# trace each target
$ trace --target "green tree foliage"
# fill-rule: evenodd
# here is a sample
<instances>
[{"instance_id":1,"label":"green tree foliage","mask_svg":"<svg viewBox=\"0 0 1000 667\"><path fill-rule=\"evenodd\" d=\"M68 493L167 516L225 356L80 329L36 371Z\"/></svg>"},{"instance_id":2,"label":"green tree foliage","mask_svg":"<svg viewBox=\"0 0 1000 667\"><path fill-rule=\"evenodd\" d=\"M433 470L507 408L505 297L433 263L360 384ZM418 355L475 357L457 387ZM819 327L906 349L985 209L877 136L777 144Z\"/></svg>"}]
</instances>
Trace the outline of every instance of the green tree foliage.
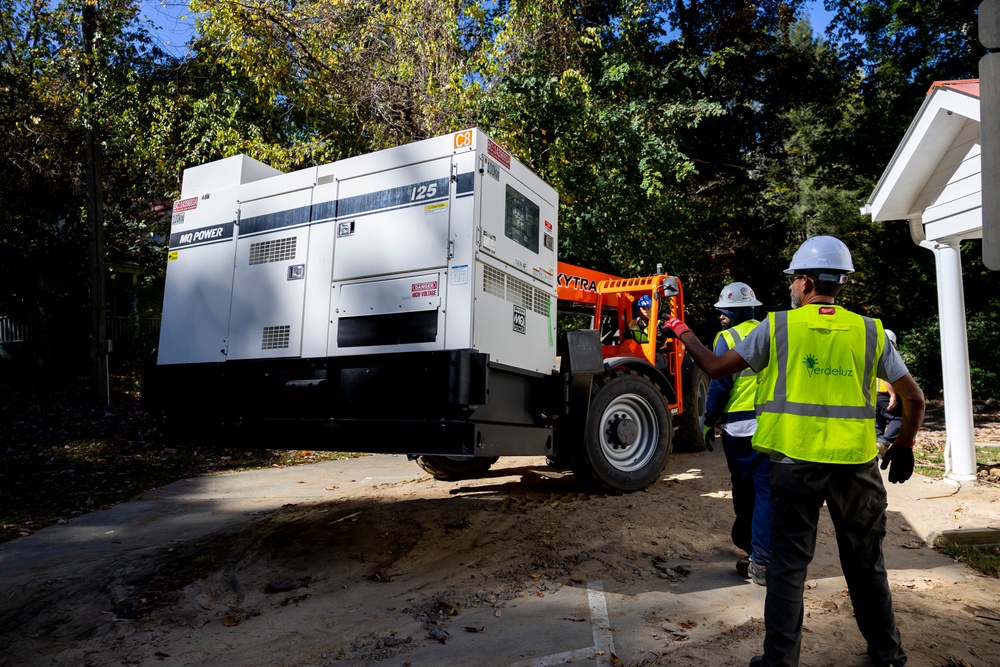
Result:
<instances>
[{"instance_id":1,"label":"green tree foliage","mask_svg":"<svg viewBox=\"0 0 1000 667\"><path fill-rule=\"evenodd\" d=\"M698 299L691 304L697 317L713 328L717 317L710 307L723 284L739 279L753 286L769 311L787 306L788 295L780 275L797 243L804 239L806 227L823 228L817 217L815 190L825 189L828 202L838 200L836 184L825 185L836 175L821 173L822 153L833 144L838 102L846 89L842 68L830 48L814 41L808 24L798 20L802 2L768 2L754 5L726 0L699 2L677 0L671 4L669 15L680 34L669 46L678 56L699 63L680 84L690 97L700 97L718 105L724 112L681 136L681 146L697 167L697 173L687 180L683 199L690 218L698 221L693 234L688 234L687 245L690 254L700 258ZM833 206L819 206L829 213Z\"/></svg>"},{"instance_id":2,"label":"green tree foliage","mask_svg":"<svg viewBox=\"0 0 1000 667\"><path fill-rule=\"evenodd\" d=\"M835 234L852 248L856 268L842 301L895 329L924 379L940 382L930 369L939 360L931 335L936 304L934 256L911 242L905 223L873 223L859 212L932 81L974 77L981 50L975 32L975 5L968 0L826 0L836 15L825 37L817 38L804 18L805 0L447 0L193 0L199 31L188 55L175 60L154 49L133 0L0 0L0 155L5 167L0 192L0 314L85 312L83 294L87 226L83 176L82 133L93 128L101 139L108 266L137 274L155 313L171 201L178 197L182 168L242 153L286 171L480 125L560 192L560 257L625 276L648 273L659 263L684 281L689 315L697 332L709 338L717 327L713 304L722 285L734 279L751 283L768 310L785 308L789 299L781 273L799 242L814 234ZM979 244L966 244L965 265L970 327L989 342L986 318L998 306L987 298L994 276L977 262ZM85 61L80 18L86 2L97 9L99 37L92 61ZM976 392L995 392L991 354L974 371ZM97 74L91 88L84 86L86 67Z\"/></svg>"},{"instance_id":3,"label":"green tree foliage","mask_svg":"<svg viewBox=\"0 0 1000 667\"><path fill-rule=\"evenodd\" d=\"M856 122L852 146L856 152L853 162L872 177L877 178L883 166L863 159L864 155L890 155L933 81L978 78L978 60L986 51L978 42L976 11L980 0L825 0L825 7L836 14L828 30L847 66L862 75L857 82L858 90L865 100L865 113Z\"/></svg>"},{"instance_id":4,"label":"green tree foliage","mask_svg":"<svg viewBox=\"0 0 1000 667\"><path fill-rule=\"evenodd\" d=\"M85 307L86 299L79 290L87 260L83 138L86 129L94 129L105 140L107 201L112 207L108 225L113 237L112 252L119 246L119 231L127 237L135 223L135 202L130 166L119 160L120 137L114 133L120 118L135 100L123 92L150 73L143 65L156 59L143 32L135 27L135 6L129 1L103 4L98 15L98 47L88 63L81 26L82 4L78 2L45 3L4 0L0 5L0 124L6 129L0 136L0 151L6 176L0 184L0 247L4 310L17 313L40 312L51 316ZM84 73L87 68L96 73L89 87Z\"/></svg>"},{"instance_id":5,"label":"green tree foliage","mask_svg":"<svg viewBox=\"0 0 1000 667\"><path fill-rule=\"evenodd\" d=\"M311 158L335 159L444 133L468 125L478 85L472 77L479 55L484 14L479 2L445 2L441 0L384 0L380 2L357 2L345 0L309 0L291 5L276 1L198 0L191 7L205 14L199 24L201 56L228 70L230 76L256 84L248 93L256 104L272 103L286 110L291 142Z\"/></svg>"},{"instance_id":6,"label":"green tree foliage","mask_svg":"<svg viewBox=\"0 0 1000 667\"><path fill-rule=\"evenodd\" d=\"M656 6L641 2L607 3L592 8L557 2L545 4L512 3L495 23L499 26L486 80L489 84L480 122L560 191L561 257L570 261L623 274L650 273L660 261L676 274L685 252L670 238L676 228L693 226L681 208L682 183L696 168L680 147L678 134L721 112L717 105L674 92L684 69L697 63L666 63L661 56L655 19Z\"/></svg>"}]
</instances>

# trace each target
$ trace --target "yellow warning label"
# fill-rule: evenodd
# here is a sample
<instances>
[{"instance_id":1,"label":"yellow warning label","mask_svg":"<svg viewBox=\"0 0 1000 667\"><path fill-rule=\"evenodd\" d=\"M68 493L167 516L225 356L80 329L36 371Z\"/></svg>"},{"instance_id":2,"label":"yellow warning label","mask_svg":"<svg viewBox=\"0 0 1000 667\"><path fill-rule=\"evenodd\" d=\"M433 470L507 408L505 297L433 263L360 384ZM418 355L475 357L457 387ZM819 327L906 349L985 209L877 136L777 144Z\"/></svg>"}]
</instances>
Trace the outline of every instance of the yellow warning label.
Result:
<instances>
[{"instance_id":1,"label":"yellow warning label","mask_svg":"<svg viewBox=\"0 0 1000 667\"><path fill-rule=\"evenodd\" d=\"M173 261L179 258L179 252L175 250L176 251L169 251L167 257L168 262L169 261Z\"/></svg>"},{"instance_id":2,"label":"yellow warning label","mask_svg":"<svg viewBox=\"0 0 1000 667\"><path fill-rule=\"evenodd\" d=\"M441 211L448 208L448 202L440 202L433 204L429 204L424 207L425 213L429 214Z\"/></svg>"}]
</instances>

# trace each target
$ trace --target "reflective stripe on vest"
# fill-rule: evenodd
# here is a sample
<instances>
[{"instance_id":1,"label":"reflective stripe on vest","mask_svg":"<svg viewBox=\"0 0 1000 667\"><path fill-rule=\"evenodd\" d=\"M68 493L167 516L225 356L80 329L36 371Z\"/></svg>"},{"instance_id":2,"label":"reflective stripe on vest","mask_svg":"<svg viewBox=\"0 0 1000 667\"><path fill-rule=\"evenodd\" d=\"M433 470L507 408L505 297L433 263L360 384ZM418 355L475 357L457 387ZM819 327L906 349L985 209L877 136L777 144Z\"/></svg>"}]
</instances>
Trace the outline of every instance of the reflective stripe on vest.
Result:
<instances>
[{"instance_id":1,"label":"reflective stripe on vest","mask_svg":"<svg viewBox=\"0 0 1000 667\"><path fill-rule=\"evenodd\" d=\"M751 368L747 368L732 376L733 386L723 412L722 421L726 421L726 414L737 412L750 412L754 410L754 405L756 389L756 374ZM756 320L748 320L733 327L719 332L716 338L716 344L720 336L724 339L730 350L743 339L743 337L760 323Z\"/></svg>"},{"instance_id":2,"label":"reflective stripe on vest","mask_svg":"<svg viewBox=\"0 0 1000 667\"><path fill-rule=\"evenodd\" d=\"M794 459L835 463L864 463L875 457L874 408L875 371L882 352L880 322L852 313L838 306L828 314L821 314L820 306L813 304L794 311L785 311L769 314L770 346L769 362L758 378L756 411L758 424L753 443L755 448L767 452L778 451ZM798 360L789 358L793 348L795 356L802 356L802 366L792 366L795 383L789 396L789 364ZM790 317L797 329L794 346L789 339Z\"/></svg>"}]
</instances>

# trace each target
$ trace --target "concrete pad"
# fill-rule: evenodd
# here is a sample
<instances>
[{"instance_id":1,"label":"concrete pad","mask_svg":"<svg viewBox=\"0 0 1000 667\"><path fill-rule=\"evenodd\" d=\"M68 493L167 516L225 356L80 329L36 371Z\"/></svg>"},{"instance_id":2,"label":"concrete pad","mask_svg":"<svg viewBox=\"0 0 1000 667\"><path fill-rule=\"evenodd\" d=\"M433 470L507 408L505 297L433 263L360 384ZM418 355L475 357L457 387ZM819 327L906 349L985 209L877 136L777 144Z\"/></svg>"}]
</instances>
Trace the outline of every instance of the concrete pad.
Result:
<instances>
[{"instance_id":1,"label":"concrete pad","mask_svg":"<svg viewBox=\"0 0 1000 667\"><path fill-rule=\"evenodd\" d=\"M889 511L900 513L916 535L929 545L940 546L950 541L968 544L1000 544L1000 491L995 487L980 485L957 486L952 482L915 474L904 484L892 484L888 482L887 471L883 471L883 481L887 491Z\"/></svg>"}]
</instances>

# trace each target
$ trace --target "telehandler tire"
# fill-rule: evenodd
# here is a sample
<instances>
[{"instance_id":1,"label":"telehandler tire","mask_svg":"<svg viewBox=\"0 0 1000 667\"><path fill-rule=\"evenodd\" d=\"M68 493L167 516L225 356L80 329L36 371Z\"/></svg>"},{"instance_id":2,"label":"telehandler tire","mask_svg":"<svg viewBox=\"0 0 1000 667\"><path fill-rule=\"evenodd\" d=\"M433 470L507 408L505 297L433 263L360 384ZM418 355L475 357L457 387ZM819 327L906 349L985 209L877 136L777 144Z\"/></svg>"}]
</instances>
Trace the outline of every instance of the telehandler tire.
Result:
<instances>
[{"instance_id":1,"label":"telehandler tire","mask_svg":"<svg viewBox=\"0 0 1000 667\"><path fill-rule=\"evenodd\" d=\"M706 410L710 379L706 373L694 364L690 356L686 354L683 365L684 376L683 395L683 413L677 416L677 427L674 446L677 452L700 452L706 450L706 444L704 434L704 417Z\"/></svg>"},{"instance_id":2,"label":"telehandler tire","mask_svg":"<svg viewBox=\"0 0 1000 667\"><path fill-rule=\"evenodd\" d=\"M595 379L582 451L573 469L578 476L608 489L629 492L643 489L654 483L667 462L672 446L671 416L665 398L648 378L626 370L615 370Z\"/></svg>"},{"instance_id":3,"label":"telehandler tire","mask_svg":"<svg viewBox=\"0 0 1000 667\"><path fill-rule=\"evenodd\" d=\"M417 457L416 462L423 470L430 474L436 479L444 481L454 481L482 477L498 459L498 457L484 457L421 456Z\"/></svg>"}]
</instances>

